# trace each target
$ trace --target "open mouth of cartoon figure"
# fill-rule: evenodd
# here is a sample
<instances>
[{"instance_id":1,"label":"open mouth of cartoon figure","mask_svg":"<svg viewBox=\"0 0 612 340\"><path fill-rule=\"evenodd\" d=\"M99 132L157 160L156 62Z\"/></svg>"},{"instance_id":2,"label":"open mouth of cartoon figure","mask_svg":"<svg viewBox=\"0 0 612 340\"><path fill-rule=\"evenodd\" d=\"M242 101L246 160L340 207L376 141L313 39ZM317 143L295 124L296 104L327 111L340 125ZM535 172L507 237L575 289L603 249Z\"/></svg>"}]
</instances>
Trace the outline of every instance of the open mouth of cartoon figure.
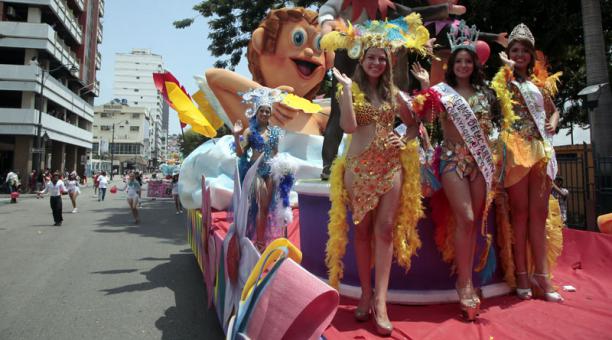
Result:
<instances>
[{"instance_id":1,"label":"open mouth of cartoon figure","mask_svg":"<svg viewBox=\"0 0 612 340\"><path fill-rule=\"evenodd\" d=\"M299 73L302 77L308 79L312 77L315 72L321 65L313 62L301 59L292 59L293 63L294 62ZM282 70L278 70L281 71L282 73Z\"/></svg>"}]
</instances>

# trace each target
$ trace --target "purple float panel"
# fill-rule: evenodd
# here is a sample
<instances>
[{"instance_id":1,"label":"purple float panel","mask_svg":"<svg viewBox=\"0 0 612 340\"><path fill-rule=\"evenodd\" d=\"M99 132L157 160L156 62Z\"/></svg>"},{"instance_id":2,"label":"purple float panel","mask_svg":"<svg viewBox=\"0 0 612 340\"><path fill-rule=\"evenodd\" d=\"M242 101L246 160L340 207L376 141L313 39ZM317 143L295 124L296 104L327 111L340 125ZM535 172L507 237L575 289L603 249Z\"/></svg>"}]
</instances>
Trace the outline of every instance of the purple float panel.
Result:
<instances>
[{"instance_id":1,"label":"purple float panel","mask_svg":"<svg viewBox=\"0 0 612 340\"><path fill-rule=\"evenodd\" d=\"M427 199L423 202L426 209L426 217L420 221L418 228L422 246L412 260L412 266L408 273L401 267L394 262L392 267L389 288L391 297L396 290L396 294L413 293L421 293L429 291L444 292L439 296L425 299L434 302L447 302L456 299L455 286L455 275L451 275L451 265L443 261L442 257L435 244L434 234L435 230L431 217L431 211ZM320 194L312 194L300 192L299 184L296 188L299 194L300 236L301 251L303 256L301 265L315 275L323 279L327 280L327 269L325 263L325 248L328 237L327 226L329 219L328 212L331 206L328 197ZM341 284L346 287L360 288L355 259L353 240L353 226L349 211L349 240L343 261L344 265L344 274ZM488 291L488 296L504 294L510 290L503 282L503 276L500 266L499 258L497 258L497 268L492 278L484 284L496 288ZM478 227L478 235L475 261L476 265L486 243ZM496 235L494 223L494 208L492 208L488 217L488 228L495 241ZM479 273L474 273L473 278L474 285L479 288L483 283ZM413 301L409 298L399 298L398 302L409 303L424 303L425 300ZM499 254L499 250L495 248L495 255ZM342 294L351 296L355 294Z\"/></svg>"}]
</instances>

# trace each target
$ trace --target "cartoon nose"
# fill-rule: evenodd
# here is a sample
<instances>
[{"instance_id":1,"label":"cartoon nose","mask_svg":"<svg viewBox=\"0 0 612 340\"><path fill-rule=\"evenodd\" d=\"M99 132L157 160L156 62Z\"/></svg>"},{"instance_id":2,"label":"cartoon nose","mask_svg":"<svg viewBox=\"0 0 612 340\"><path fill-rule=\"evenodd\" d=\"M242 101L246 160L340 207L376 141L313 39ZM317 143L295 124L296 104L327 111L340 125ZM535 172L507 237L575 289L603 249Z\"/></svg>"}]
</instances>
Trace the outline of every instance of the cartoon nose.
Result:
<instances>
[{"instance_id":1,"label":"cartoon nose","mask_svg":"<svg viewBox=\"0 0 612 340\"><path fill-rule=\"evenodd\" d=\"M305 56L310 58L311 57L314 55L314 51L310 48L305 48L304 51Z\"/></svg>"}]
</instances>

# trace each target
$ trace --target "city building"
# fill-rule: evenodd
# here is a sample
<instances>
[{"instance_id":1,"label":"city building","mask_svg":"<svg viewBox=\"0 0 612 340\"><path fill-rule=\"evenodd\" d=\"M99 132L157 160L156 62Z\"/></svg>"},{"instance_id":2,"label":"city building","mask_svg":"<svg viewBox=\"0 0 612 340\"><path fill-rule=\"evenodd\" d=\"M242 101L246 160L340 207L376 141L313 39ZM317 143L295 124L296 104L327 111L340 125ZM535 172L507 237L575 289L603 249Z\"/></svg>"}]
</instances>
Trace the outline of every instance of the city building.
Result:
<instances>
[{"instance_id":1,"label":"city building","mask_svg":"<svg viewBox=\"0 0 612 340\"><path fill-rule=\"evenodd\" d=\"M101 61L98 45L102 40L102 18L104 14L104 0L10 0L0 2L0 175L12 169L24 177L33 169L50 168L54 170L83 172L87 154L92 146L93 100L99 93L99 83L96 78L96 72L100 69Z\"/></svg>"},{"instance_id":2,"label":"city building","mask_svg":"<svg viewBox=\"0 0 612 340\"><path fill-rule=\"evenodd\" d=\"M164 102L162 97L155 87L152 75L155 72L161 72L164 70L162 56L151 53L149 49L134 49L129 53L116 53L113 92L113 98L126 99L129 106L139 107L143 107L147 108L150 115L150 129L149 144L151 167L155 167L161 162L163 154L162 148L163 124L162 116L164 107Z\"/></svg>"},{"instance_id":3,"label":"city building","mask_svg":"<svg viewBox=\"0 0 612 340\"><path fill-rule=\"evenodd\" d=\"M150 116L147 108L127 106L127 100L120 101L114 100L109 103L95 107L94 112L92 159L102 159L111 161L113 170L117 173L121 173L125 170L131 169L146 170L149 165L149 157L146 153L145 141L149 137Z\"/></svg>"}]
</instances>

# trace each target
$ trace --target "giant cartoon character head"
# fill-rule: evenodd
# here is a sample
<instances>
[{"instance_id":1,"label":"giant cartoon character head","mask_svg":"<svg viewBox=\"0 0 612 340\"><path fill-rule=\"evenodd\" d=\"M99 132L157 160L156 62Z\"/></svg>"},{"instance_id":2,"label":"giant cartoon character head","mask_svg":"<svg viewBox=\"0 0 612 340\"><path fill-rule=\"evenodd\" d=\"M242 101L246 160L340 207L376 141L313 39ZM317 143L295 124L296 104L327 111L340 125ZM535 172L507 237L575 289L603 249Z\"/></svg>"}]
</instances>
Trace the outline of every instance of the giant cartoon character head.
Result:
<instances>
[{"instance_id":1,"label":"giant cartoon character head","mask_svg":"<svg viewBox=\"0 0 612 340\"><path fill-rule=\"evenodd\" d=\"M296 95L310 99L316 95L327 69L333 65L333 54L321 51L319 43L321 36L317 21L317 12L302 8L283 8L270 11L267 16L253 33L248 46L247 54L249 69L253 76L253 80L262 85L273 88L281 86L289 86L293 88Z\"/></svg>"}]
</instances>

